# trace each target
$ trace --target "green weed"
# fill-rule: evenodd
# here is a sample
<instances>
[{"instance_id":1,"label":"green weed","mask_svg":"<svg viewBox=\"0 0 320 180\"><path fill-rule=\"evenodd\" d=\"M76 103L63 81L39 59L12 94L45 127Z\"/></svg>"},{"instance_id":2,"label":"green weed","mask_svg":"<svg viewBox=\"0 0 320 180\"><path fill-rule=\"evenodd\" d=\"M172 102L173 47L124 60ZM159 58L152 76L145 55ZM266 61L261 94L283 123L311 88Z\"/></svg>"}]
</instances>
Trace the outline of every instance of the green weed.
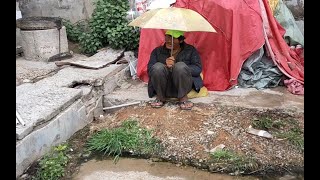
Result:
<instances>
[{"instance_id":1,"label":"green weed","mask_svg":"<svg viewBox=\"0 0 320 180\"><path fill-rule=\"evenodd\" d=\"M268 117L261 117L263 118L255 119L252 124L254 128L266 130L272 129L272 128L276 129L280 129L280 128L285 126L285 123L283 121L279 120L274 120Z\"/></svg>"},{"instance_id":2,"label":"green weed","mask_svg":"<svg viewBox=\"0 0 320 180\"><path fill-rule=\"evenodd\" d=\"M276 133L276 137L279 138L287 139L290 143L298 147L299 149L304 150L304 138L302 130L300 128L294 127L295 128L291 128L289 131L285 132L280 132Z\"/></svg>"},{"instance_id":3,"label":"green weed","mask_svg":"<svg viewBox=\"0 0 320 180\"><path fill-rule=\"evenodd\" d=\"M130 119L123 122L119 128L111 129L105 129L100 131L95 134L89 139L87 144L88 146L88 150L93 151L103 152L109 156L114 156L114 160L116 163L120 155L124 152L130 152L134 154L150 154L154 152L158 145L158 140L152 137L152 132L138 126L138 122L135 120L130 120Z\"/></svg>"},{"instance_id":4,"label":"green weed","mask_svg":"<svg viewBox=\"0 0 320 180\"><path fill-rule=\"evenodd\" d=\"M36 174L33 178L35 180L57 180L64 176L65 169L64 171L64 169L67 164L68 160L68 158L66 155L67 145L60 145L56 147L55 147L41 159L39 163L40 169L39 168Z\"/></svg>"},{"instance_id":5,"label":"green weed","mask_svg":"<svg viewBox=\"0 0 320 180\"><path fill-rule=\"evenodd\" d=\"M211 155L213 162L224 166L220 168L227 168L232 171L244 171L250 169L255 166L256 166L256 162L252 159L251 158L247 158L241 155L239 155L231 151L227 150L218 150L212 153L211 154Z\"/></svg>"}]
</instances>

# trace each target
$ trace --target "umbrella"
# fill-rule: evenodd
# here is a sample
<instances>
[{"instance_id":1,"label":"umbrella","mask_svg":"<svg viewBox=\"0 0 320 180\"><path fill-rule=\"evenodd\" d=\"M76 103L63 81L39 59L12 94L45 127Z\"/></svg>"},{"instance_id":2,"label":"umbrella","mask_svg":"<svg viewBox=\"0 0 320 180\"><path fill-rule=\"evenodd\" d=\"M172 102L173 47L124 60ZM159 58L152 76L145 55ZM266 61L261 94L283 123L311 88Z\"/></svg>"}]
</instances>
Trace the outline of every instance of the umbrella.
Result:
<instances>
[{"instance_id":1,"label":"umbrella","mask_svg":"<svg viewBox=\"0 0 320 180\"><path fill-rule=\"evenodd\" d=\"M165 29L178 30L186 32L196 31L209 32L217 32L208 21L202 16L197 12L190 9L173 7L168 8L164 8L152 9L144 13L138 17L128 24L130 26L135 26L143 28L160 29ZM171 56L172 54L172 48L171 50Z\"/></svg>"},{"instance_id":2,"label":"umbrella","mask_svg":"<svg viewBox=\"0 0 320 180\"><path fill-rule=\"evenodd\" d=\"M182 8L171 7L169 8L163 8L153 9L146 12L141 15L128 24L130 26L135 26L143 28L162 29L167 29L178 30L188 32L192 31L215 32L217 32L206 19L197 12L190 9Z\"/></svg>"}]
</instances>

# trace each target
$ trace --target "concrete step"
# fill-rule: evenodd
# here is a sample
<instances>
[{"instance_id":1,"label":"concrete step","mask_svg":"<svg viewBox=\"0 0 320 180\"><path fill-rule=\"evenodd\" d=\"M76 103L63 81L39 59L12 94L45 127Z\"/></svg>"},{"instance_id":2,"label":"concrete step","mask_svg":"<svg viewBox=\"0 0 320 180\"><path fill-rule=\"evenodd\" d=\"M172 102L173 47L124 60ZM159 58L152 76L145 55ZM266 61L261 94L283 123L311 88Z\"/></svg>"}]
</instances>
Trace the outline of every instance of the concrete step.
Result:
<instances>
[{"instance_id":1,"label":"concrete step","mask_svg":"<svg viewBox=\"0 0 320 180\"><path fill-rule=\"evenodd\" d=\"M292 112L303 113L304 111L304 96L300 96L291 94L285 87L277 87L277 88L258 90L254 88L234 88L227 91L209 91L208 96L189 99L195 103L218 104L224 105L241 107L259 109L279 109ZM147 88L147 84L143 82L139 81L134 81L130 80L122 84L122 86L104 97L104 107L108 107L132 102L139 101L145 102L154 99L148 98Z\"/></svg>"},{"instance_id":2,"label":"concrete step","mask_svg":"<svg viewBox=\"0 0 320 180\"><path fill-rule=\"evenodd\" d=\"M82 93L81 89L64 88L60 88L47 86L41 86L34 84L22 84L16 88L16 106L17 110L22 118L26 124L24 127L20 124L16 126L16 139L22 139L32 131L34 127L38 125L48 121L57 115L81 97Z\"/></svg>"}]
</instances>

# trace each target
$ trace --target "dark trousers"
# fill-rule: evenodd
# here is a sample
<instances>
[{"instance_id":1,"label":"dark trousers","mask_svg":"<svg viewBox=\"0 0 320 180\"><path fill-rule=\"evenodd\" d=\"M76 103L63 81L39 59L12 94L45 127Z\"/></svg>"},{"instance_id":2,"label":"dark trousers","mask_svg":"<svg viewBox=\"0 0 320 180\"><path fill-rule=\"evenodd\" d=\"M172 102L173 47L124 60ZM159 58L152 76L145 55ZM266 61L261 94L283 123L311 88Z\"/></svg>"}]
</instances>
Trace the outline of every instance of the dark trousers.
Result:
<instances>
[{"instance_id":1,"label":"dark trousers","mask_svg":"<svg viewBox=\"0 0 320 180\"><path fill-rule=\"evenodd\" d=\"M158 62L154 64L150 70L149 74L151 81L152 84L156 92L157 96L160 100L164 100L166 98L181 98L188 94L192 89L193 83L191 72L191 69L183 62L178 62L173 66L172 71L168 69L165 64Z\"/></svg>"}]
</instances>

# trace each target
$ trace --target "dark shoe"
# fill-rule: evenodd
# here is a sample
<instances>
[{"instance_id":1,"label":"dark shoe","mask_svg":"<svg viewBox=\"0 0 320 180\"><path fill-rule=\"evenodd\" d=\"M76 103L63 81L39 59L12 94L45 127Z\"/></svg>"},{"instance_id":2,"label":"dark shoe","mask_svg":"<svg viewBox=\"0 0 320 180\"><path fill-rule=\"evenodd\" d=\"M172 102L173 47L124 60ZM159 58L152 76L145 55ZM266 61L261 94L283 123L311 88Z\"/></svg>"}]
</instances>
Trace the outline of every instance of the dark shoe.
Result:
<instances>
[{"instance_id":1,"label":"dark shoe","mask_svg":"<svg viewBox=\"0 0 320 180\"><path fill-rule=\"evenodd\" d=\"M164 106L164 102L161 101L157 99L156 99L150 103L151 107L154 108L162 108L160 107Z\"/></svg>"},{"instance_id":2,"label":"dark shoe","mask_svg":"<svg viewBox=\"0 0 320 180\"><path fill-rule=\"evenodd\" d=\"M191 110L193 106L193 103L191 101L187 100L188 101L179 102L180 109L183 110Z\"/></svg>"}]
</instances>

